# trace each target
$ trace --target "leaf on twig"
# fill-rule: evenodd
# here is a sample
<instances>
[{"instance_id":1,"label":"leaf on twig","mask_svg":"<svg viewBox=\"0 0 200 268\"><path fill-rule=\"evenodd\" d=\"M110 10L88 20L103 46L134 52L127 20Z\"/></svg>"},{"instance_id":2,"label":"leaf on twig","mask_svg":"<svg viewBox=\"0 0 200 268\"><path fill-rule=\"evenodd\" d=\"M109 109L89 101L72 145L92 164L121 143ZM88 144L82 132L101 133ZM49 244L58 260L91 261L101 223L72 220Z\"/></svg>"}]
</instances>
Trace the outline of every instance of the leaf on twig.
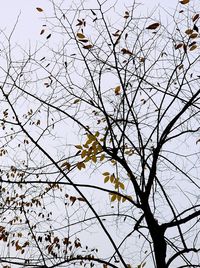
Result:
<instances>
[{"instance_id":1,"label":"leaf on twig","mask_svg":"<svg viewBox=\"0 0 200 268\"><path fill-rule=\"evenodd\" d=\"M93 48L93 45L90 44L90 45L83 46L84 49L89 49Z\"/></svg>"},{"instance_id":2,"label":"leaf on twig","mask_svg":"<svg viewBox=\"0 0 200 268\"><path fill-rule=\"evenodd\" d=\"M183 0L179 2L184 5L189 3L191 1L189 0Z\"/></svg>"},{"instance_id":3,"label":"leaf on twig","mask_svg":"<svg viewBox=\"0 0 200 268\"><path fill-rule=\"evenodd\" d=\"M124 54L133 55L133 53L129 50L125 48L121 49L121 52Z\"/></svg>"},{"instance_id":4,"label":"leaf on twig","mask_svg":"<svg viewBox=\"0 0 200 268\"><path fill-rule=\"evenodd\" d=\"M51 34L50 34L45 38L48 39L51 37Z\"/></svg>"},{"instance_id":5,"label":"leaf on twig","mask_svg":"<svg viewBox=\"0 0 200 268\"><path fill-rule=\"evenodd\" d=\"M43 34L45 30L43 28L40 33L41 36Z\"/></svg>"},{"instance_id":6,"label":"leaf on twig","mask_svg":"<svg viewBox=\"0 0 200 268\"><path fill-rule=\"evenodd\" d=\"M119 86L117 86L114 91L115 93L115 95L119 95L120 93L121 87Z\"/></svg>"},{"instance_id":7,"label":"leaf on twig","mask_svg":"<svg viewBox=\"0 0 200 268\"><path fill-rule=\"evenodd\" d=\"M199 19L200 14L199 16L199 14L195 14L192 19L193 23L194 22Z\"/></svg>"},{"instance_id":8,"label":"leaf on twig","mask_svg":"<svg viewBox=\"0 0 200 268\"><path fill-rule=\"evenodd\" d=\"M77 37L81 39L85 38L85 35L81 33L77 33Z\"/></svg>"},{"instance_id":9,"label":"leaf on twig","mask_svg":"<svg viewBox=\"0 0 200 268\"><path fill-rule=\"evenodd\" d=\"M159 23L154 23L152 24L147 27L146 28L146 29L153 30L157 29L160 25Z\"/></svg>"}]
</instances>

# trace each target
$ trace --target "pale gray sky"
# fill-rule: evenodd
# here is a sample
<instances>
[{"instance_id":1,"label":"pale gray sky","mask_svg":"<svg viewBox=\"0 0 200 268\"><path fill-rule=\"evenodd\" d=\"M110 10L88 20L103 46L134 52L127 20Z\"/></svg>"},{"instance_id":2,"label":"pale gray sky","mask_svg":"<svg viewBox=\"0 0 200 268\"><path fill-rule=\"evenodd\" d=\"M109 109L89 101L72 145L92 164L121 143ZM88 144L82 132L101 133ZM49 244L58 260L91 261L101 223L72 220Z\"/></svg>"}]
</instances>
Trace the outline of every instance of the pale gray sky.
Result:
<instances>
[{"instance_id":1,"label":"pale gray sky","mask_svg":"<svg viewBox=\"0 0 200 268\"><path fill-rule=\"evenodd\" d=\"M7 0L2 3L0 11L0 29L4 30L8 33L10 32L17 19L17 17L20 13L20 17L15 37L15 41L20 41L20 43L26 42L31 39L32 40L39 40L39 34L41 27L42 23L41 19L43 15L36 11L36 7L40 7L44 9L45 14L48 16L51 12L51 6L48 0L37 0L39 1L32 0L26 1L28 0ZM179 2L176 0L167 0L169 1L154 0L148 1L142 0L140 1L143 5L145 11L146 7L149 11L154 7L160 4L160 5L172 10L175 9L176 5ZM124 1L119 1L120 5L125 6L130 6L133 1L131 0L122 0ZM86 2L90 7L90 2L93 7L95 0L87 0ZM73 2L73 0L66 0L69 4ZM59 3L59 0L55 0L55 2ZM76 0L75 2L80 2ZM107 2L113 2L112 1Z\"/></svg>"}]
</instances>

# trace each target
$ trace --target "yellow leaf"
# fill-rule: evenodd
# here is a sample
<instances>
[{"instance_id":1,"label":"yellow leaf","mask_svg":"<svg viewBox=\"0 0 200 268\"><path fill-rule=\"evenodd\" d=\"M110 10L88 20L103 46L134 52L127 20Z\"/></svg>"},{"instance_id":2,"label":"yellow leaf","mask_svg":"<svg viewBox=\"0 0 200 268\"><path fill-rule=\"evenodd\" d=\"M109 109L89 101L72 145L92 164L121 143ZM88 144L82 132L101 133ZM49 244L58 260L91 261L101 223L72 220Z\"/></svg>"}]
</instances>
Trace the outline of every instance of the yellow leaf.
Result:
<instances>
[{"instance_id":1,"label":"yellow leaf","mask_svg":"<svg viewBox=\"0 0 200 268\"><path fill-rule=\"evenodd\" d=\"M189 0L183 0L179 2L184 5L185 4L189 3L191 1Z\"/></svg>"},{"instance_id":2,"label":"yellow leaf","mask_svg":"<svg viewBox=\"0 0 200 268\"><path fill-rule=\"evenodd\" d=\"M117 200L120 201L121 200L121 196L119 195L117 195Z\"/></svg>"},{"instance_id":3,"label":"yellow leaf","mask_svg":"<svg viewBox=\"0 0 200 268\"><path fill-rule=\"evenodd\" d=\"M122 190L126 189L125 188L124 184L120 182L119 185Z\"/></svg>"},{"instance_id":4,"label":"yellow leaf","mask_svg":"<svg viewBox=\"0 0 200 268\"><path fill-rule=\"evenodd\" d=\"M120 93L121 88L122 87L118 86L115 88L115 95L119 95Z\"/></svg>"},{"instance_id":5,"label":"yellow leaf","mask_svg":"<svg viewBox=\"0 0 200 268\"><path fill-rule=\"evenodd\" d=\"M113 183L115 179L115 176L113 174L110 176L110 180L112 184Z\"/></svg>"},{"instance_id":6,"label":"yellow leaf","mask_svg":"<svg viewBox=\"0 0 200 268\"><path fill-rule=\"evenodd\" d=\"M104 172L103 175L105 176L109 176L111 174L108 172Z\"/></svg>"},{"instance_id":7,"label":"yellow leaf","mask_svg":"<svg viewBox=\"0 0 200 268\"><path fill-rule=\"evenodd\" d=\"M78 99L76 99L76 101L75 99L73 103L75 104L81 101Z\"/></svg>"},{"instance_id":8,"label":"yellow leaf","mask_svg":"<svg viewBox=\"0 0 200 268\"><path fill-rule=\"evenodd\" d=\"M105 155L103 153L100 157L100 161L103 161L105 159Z\"/></svg>"},{"instance_id":9,"label":"yellow leaf","mask_svg":"<svg viewBox=\"0 0 200 268\"><path fill-rule=\"evenodd\" d=\"M87 155L87 151L85 150L83 150L81 154L81 158L83 158Z\"/></svg>"},{"instance_id":10,"label":"yellow leaf","mask_svg":"<svg viewBox=\"0 0 200 268\"><path fill-rule=\"evenodd\" d=\"M97 161L97 159L96 155L93 155L91 158L94 163L98 162Z\"/></svg>"},{"instance_id":11,"label":"yellow leaf","mask_svg":"<svg viewBox=\"0 0 200 268\"><path fill-rule=\"evenodd\" d=\"M111 198L111 202L114 202L116 199L117 197L114 193Z\"/></svg>"},{"instance_id":12,"label":"yellow leaf","mask_svg":"<svg viewBox=\"0 0 200 268\"><path fill-rule=\"evenodd\" d=\"M107 183L109 180L109 176L106 176L104 179L104 183Z\"/></svg>"},{"instance_id":13,"label":"yellow leaf","mask_svg":"<svg viewBox=\"0 0 200 268\"><path fill-rule=\"evenodd\" d=\"M193 45L190 49L190 51L192 51L196 49L197 47L197 45Z\"/></svg>"},{"instance_id":14,"label":"yellow leaf","mask_svg":"<svg viewBox=\"0 0 200 268\"><path fill-rule=\"evenodd\" d=\"M122 200L123 203L127 200L126 197L123 197Z\"/></svg>"},{"instance_id":15,"label":"yellow leaf","mask_svg":"<svg viewBox=\"0 0 200 268\"><path fill-rule=\"evenodd\" d=\"M77 33L77 37L81 39L85 38L85 35L81 33Z\"/></svg>"},{"instance_id":16,"label":"yellow leaf","mask_svg":"<svg viewBox=\"0 0 200 268\"><path fill-rule=\"evenodd\" d=\"M78 149L82 149L82 146L80 145L76 145L74 146Z\"/></svg>"}]
</instances>

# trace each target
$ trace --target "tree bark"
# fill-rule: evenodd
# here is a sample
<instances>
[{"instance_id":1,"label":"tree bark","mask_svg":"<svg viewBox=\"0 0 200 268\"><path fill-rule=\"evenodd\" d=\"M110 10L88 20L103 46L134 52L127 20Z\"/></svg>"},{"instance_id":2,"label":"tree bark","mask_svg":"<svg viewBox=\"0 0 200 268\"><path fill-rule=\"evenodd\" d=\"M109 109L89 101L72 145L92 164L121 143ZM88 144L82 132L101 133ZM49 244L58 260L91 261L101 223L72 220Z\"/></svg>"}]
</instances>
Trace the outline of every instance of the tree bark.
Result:
<instances>
[{"instance_id":1,"label":"tree bark","mask_svg":"<svg viewBox=\"0 0 200 268\"><path fill-rule=\"evenodd\" d=\"M143 204L143 209L145 217L147 224L153 243L154 253L156 265L156 268L167 268L166 259L166 253L167 247L166 242L164 236L165 230L157 221L154 217L151 211L148 203L147 202L144 206Z\"/></svg>"}]
</instances>

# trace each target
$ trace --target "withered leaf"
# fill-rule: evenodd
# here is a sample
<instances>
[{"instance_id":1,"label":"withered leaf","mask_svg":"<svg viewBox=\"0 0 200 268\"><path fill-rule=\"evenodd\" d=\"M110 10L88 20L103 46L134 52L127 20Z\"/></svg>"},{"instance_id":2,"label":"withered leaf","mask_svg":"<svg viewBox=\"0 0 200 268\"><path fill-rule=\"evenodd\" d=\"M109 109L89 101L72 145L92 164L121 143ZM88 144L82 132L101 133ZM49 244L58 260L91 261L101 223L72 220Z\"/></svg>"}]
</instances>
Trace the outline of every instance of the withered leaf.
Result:
<instances>
[{"instance_id":1,"label":"withered leaf","mask_svg":"<svg viewBox=\"0 0 200 268\"><path fill-rule=\"evenodd\" d=\"M51 34L50 34L45 38L48 39L51 37Z\"/></svg>"},{"instance_id":2,"label":"withered leaf","mask_svg":"<svg viewBox=\"0 0 200 268\"><path fill-rule=\"evenodd\" d=\"M43 12L43 9L39 7L38 7L35 9L39 12Z\"/></svg>"},{"instance_id":3,"label":"withered leaf","mask_svg":"<svg viewBox=\"0 0 200 268\"><path fill-rule=\"evenodd\" d=\"M90 45L83 46L84 49L89 49L93 48L93 45L90 44Z\"/></svg>"},{"instance_id":4,"label":"withered leaf","mask_svg":"<svg viewBox=\"0 0 200 268\"><path fill-rule=\"evenodd\" d=\"M199 19L200 14L199 16L199 14L195 14L192 19L193 23L194 22L198 19Z\"/></svg>"},{"instance_id":5,"label":"withered leaf","mask_svg":"<svg viewBox=\"0 0 200 268\"><path fill-rule=\"evenodd\" d=\"M147 27L146 28L146 29L153 30L157 29L160 25L159 23L154 23L152 24Z\"/></svg>"}]
</instances>

